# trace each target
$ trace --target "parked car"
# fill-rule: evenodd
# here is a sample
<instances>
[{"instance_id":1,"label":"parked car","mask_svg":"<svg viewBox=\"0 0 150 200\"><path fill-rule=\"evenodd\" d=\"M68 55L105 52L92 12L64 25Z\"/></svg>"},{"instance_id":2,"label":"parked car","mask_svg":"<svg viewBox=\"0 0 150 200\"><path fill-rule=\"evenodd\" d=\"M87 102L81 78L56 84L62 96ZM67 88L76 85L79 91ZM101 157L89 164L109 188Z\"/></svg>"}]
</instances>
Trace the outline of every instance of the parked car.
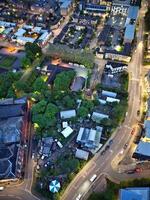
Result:
<instances>
[{"instance_id":1,"label":"parked car","mask_svg":"<svg viewBox=\"0 0 150 200\"><path fill-rule=\"evenodd\" d=\"M76 200L80 200L82 196L82 194L79 194L76 198Z\"/></svg>"},{"instance_id":2,"label":"parked car","mask_svg":"<svg viewBox=\"0 0 150 200\"><path fill-rule=\"evenodd\" d=\"M3 191L4 189L4 187L2 186L0 186L0 191Z\"/></svg>"},{"instance_id":3,"label":"parked car","mask_svg":"<svg viewBox=\"0 0 150 200\"><path fill-rule=\"evenodd\" d=\"M136 173L135 172L135 170L130 170L125 173L130 174Z\"/></svg>"},{"instance_id":4,"label":"parked car","mask_svg":"<svg viewBox=\"0 0 150 200\"><path fill-rule=\"evenodd\" d=\"M93 182L97 177L97 175L95 174L90 178L90 182Z\"/></svg>"},{"instance_id":5,"label":"parked car","mask_svg":"<svg viewBox=\"0 0 150 200\"><path fill-rule=\"evenodd\" d=\"M141 173L143 171L142 168L137 168L134 170L138 173Z\"/></svg>"},{"instance_id":6,"label":"parked car","mask_svg":"<svg viewBox=\"0 0 150 200\"><path fill-rule=\"evenodd\" d=\"M135 132L135 128L133 128L131 132L131 135L134 135Z\"/></svg>"},{"instance_id":7,"label":"parked car","mask_svg":"<svg viewBox=\"0 0 150 200\"><path fill-rule=\"evenodd\" d=\"M140 110L137 110L137 116L140 115Z\"/></svg>"},{"instance_id":8,"label":"parked car","mask_svg":"<svg viewBox=\"0 0 150 200\"><path fill-rule=\"evenodd\" d=\"M105 150L104 149L101 153L101 155L104 155L105 154Z\"/></svg>"},{"instance_id":9,"label":"parked car","mask_svg":"<svg viewBox=\"0 0 150 200\"><path fill-rule=\"evenodd\" d=\"M108 150L110 147L110 145L107 145L105 148L105 150Z\"/></svg>"},{"instance_id":10,"label":"parked car","mask_svg":"<svg viewBox=\"0 0 150 200\"><path fill-rule=\"evenodd\" d=\"M126 149L128 147L128 143L127 143L124 145L124 149Z\"/></svg>"},{"instance_id":11,"label":"parked car","mask_svg":"<svg viewBox=\"0 0 150 200\"><path fill-rule=\"evenodd\" d=\"M112 139L109 141L109 145L111 145L113 143L113 139Z\"/></svg>"}]
</instances>

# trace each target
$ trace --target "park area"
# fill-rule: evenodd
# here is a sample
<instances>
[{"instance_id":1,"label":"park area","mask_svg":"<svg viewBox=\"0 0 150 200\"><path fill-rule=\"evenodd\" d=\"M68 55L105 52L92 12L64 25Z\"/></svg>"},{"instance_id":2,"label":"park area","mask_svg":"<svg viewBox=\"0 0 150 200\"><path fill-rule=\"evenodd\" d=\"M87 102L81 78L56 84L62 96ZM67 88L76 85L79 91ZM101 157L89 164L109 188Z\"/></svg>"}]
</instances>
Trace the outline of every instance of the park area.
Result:
<instances>
[{"instance_id":1,"label":"park area","mask_svg":"<svg viewBox=\"0 0 150 200\"><path fill-rule=\"evenodd\" d=\"M16 60L17 58L14 56L12 56L0 55L0 68L4 68L9 70L10 68L11 70L12 66Z\"/></svg>"}]
</instances>

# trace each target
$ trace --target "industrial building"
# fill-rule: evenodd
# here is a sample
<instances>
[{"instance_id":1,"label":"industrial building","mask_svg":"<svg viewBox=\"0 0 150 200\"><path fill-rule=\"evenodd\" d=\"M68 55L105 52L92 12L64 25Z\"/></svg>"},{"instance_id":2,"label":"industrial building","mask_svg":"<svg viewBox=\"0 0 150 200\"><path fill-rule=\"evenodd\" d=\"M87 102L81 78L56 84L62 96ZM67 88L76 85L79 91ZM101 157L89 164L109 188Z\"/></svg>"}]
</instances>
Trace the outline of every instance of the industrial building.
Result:
<instances>
[{"instance_id":1,"label":"industrial building","mask_svg":"<svg viewBox=\"0 0 150 200\"><path fill-rule=\"evenodd\" d=\"M22 145L26 139L26 131L24 127L26 126L27 121L26 117L27 107L27 100L28 99L25 98L16 100L12 99L7 99L0 101L0 180L4 180L17 179L21 177L22 176L22 172L24 159L24 149Z\"/></svg>"},{"instance_id":2,"label":"industrial building","mask_svg":"<svg viewBox=\"0 0 150 200\"><path fill-rule=\"evenodd\" d=\"M134 39L135 29L135 24L127 24L126 27L124 37L124 43L132 43L133 39Z\"/></svg>"}]
</instances>

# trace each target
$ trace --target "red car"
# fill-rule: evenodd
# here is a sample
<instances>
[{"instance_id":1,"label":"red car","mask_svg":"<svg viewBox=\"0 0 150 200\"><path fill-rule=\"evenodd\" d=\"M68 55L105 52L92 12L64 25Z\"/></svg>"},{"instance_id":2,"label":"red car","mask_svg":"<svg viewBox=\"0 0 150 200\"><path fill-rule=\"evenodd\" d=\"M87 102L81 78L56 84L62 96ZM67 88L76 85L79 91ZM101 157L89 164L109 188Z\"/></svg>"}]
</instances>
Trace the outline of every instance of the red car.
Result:
<instances>
[{"instance_id":1,"label":"red car","mask_svg":"<svg viewBox=\"0 0 150 200\"><path fill-rule=\"evenodd\" d=\"M134 170L138 173L141 173L142 171L142 169L141 168L137 168Z\"/></svg>"},{"instance_id":2,"label":"red car","mask_svg":"<svg viewBox=\"0 0 150 200\"><path fill-rule=\"evenodd\" d=\"M135 129L134 127L131 132L131 135L134 135Z\"/></svg>"}]
</instances>

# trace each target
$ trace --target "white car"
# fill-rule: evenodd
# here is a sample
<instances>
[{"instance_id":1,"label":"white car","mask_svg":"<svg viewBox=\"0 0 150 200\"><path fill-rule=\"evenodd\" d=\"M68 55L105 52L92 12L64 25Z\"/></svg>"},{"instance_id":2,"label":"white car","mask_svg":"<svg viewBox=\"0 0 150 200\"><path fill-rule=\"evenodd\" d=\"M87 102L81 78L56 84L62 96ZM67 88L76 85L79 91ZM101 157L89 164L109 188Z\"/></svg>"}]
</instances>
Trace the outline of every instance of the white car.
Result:
<instances>
[{"instance_id":1,"label":"white car","mask_svg":"<svg viewBox=\"0 0 150 200\"><path fill-rule=\"evenodd\" d=\"M2 186L0 186L0 191L3 191L4 189L4 187Z\"/></svg>"},{"instance_id":2,"label":"white car","mask_svg":"<svg viewBox=\"0 0 150 200\"><path fill-rule=\"evenodd\" d=\"M91 183L92 182L97 178L97 175L95 173L90 179Z\"/></svg>"},{"instance_id":3,"label":"white car","mask_svg":"<svg viewBox=\"0 0 150 200\"><path fill-rule=\"evenodd\" d=\"M80 200L82 196L82 194L79 194L76 198L76 200Z\"/></svg>"}]
</instances>

